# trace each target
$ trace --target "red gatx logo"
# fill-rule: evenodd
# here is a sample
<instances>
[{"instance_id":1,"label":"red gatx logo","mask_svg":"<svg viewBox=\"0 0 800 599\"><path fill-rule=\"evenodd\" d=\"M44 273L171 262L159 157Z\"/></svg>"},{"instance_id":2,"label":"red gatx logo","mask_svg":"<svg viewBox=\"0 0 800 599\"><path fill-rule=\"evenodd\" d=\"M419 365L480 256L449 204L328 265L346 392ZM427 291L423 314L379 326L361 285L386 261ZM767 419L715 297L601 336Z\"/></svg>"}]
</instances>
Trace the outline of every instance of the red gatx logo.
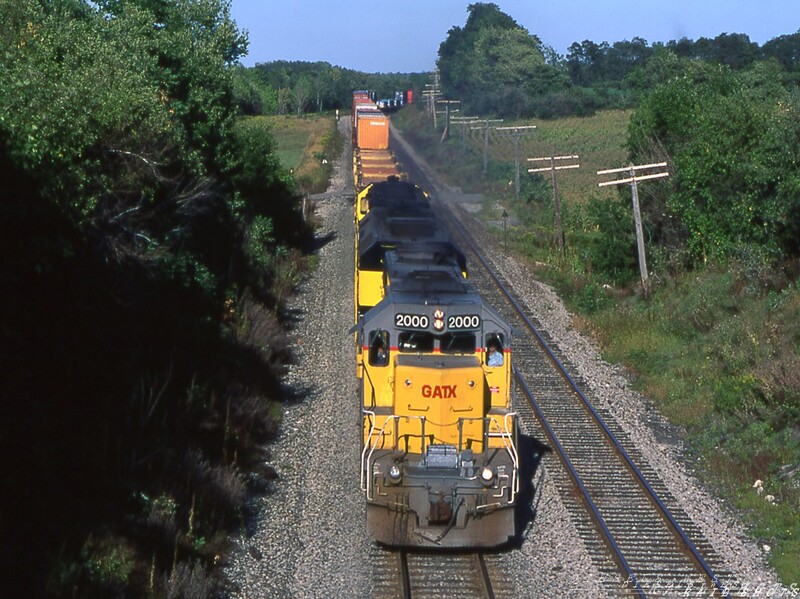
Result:
<instances>
[{"instance_id":1,"label":"red gatx logo","mask_svg":"<svg viewBox=\"0 0 800 599\"><path fill-rule=\"evenodd\" d=\"M423 397L428 398L455 398L457 385L423 385L422 392Z\"/></svg>"}]
</instances>

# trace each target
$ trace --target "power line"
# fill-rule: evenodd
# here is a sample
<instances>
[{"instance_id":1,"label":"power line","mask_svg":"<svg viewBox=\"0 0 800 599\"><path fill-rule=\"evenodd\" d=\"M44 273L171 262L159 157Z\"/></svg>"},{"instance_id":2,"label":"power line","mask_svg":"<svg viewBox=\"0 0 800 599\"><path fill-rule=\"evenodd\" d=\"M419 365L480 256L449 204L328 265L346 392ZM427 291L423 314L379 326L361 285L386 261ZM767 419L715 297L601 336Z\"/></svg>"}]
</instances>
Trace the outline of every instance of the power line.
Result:
<instances>
[{"instance_id":1,"label":"power line","mask_svg":"<svg viewBox=\"0 0 800 599\"><path fill-rule=\"evenodd\" d=\"M503 122L503 119L491 119L485 118L482 122L483 124L478 127L471 127L472 130L482 130L484 133L483 162L483 172L485 176L488 168L488 142L490 126L489 125L490 123Z\"/></svg>"},{"instance_id":2,"label":"power line","mask_svg":"<svg viewBox=\"0 0 800 599\"><path fill-rule=\"evenodd\" d=\"M519 142L520 138L532 134L534 129L536 129L536 125L531 125L527 126L496 127L495 129L499 131L509 131L511 136L514 138L515 156L515 196L518 197L520 190Z\"/></svg>"}]
</instances>

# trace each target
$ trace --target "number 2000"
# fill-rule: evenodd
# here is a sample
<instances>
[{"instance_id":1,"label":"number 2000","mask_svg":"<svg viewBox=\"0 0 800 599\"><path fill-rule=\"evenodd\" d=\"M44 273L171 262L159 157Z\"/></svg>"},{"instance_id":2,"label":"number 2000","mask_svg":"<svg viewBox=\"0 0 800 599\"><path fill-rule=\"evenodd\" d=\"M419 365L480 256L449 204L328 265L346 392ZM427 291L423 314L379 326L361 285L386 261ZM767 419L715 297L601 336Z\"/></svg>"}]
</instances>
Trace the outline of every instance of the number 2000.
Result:
<instances>
[{"instance_id":1,"label":"number 2000","mask_svg":"<svg viewBox=\"0 0 800 599\"><path fill-rule=\"evenodd\" d=\"M449 316L447 323L448 329L474 329L480 327L480 317L477 315L460 315L456 316Z\"/></svg>"},{"instance_id":2,"label":"number 2000","mask_svg":"<svg viewBox=\"0 0 800 599\"><path fill-rule=\"evenodd\" d=\"M425 315L405 314L395 314L395 326L399 328L427 329L429 325L429 317Z\"/></svg>"}]
</instances>

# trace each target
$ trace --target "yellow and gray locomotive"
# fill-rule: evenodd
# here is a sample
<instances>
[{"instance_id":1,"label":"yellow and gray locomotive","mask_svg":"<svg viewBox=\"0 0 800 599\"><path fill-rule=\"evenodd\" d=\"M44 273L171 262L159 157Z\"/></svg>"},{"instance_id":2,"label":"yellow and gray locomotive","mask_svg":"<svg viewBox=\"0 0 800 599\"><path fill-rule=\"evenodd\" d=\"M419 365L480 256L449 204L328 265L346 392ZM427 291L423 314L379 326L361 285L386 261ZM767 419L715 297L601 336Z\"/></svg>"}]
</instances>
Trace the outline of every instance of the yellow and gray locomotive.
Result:
<instances>
[{"instance_id":1,"label":"yellow and gray locomotive","mask_svg":"<svg viewBox=\"0 0 800 599\"><path fill-rule=\"evenodd\" d=\"M357 327L362 360L361 392L363 427L361 486L366 495L368 530L377 541L388 545L442 547L488 547L502 545L515 535L515 508L520 486L516 423L510 400L510 328L507 322L476 293L457 264L440 264L418 257L423 248L399 249L385 253L385 275L388 282L383 299L363 315Z\"/></svg>"}]
</instances>

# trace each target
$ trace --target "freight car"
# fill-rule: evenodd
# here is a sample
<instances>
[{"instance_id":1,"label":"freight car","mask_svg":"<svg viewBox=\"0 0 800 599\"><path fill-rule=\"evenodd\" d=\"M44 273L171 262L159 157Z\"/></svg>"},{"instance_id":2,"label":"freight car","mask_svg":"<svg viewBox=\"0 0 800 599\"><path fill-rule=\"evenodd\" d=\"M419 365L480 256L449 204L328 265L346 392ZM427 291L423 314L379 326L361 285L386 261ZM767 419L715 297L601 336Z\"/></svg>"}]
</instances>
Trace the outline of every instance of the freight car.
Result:
<instances>
[{"instance_id":1,"label":"freight car","mask_svg":"<svg viewBox=\"0 0 800 599\"><path fill-rule=\"evenodd\" d=\"M361 486L367 502L367 527L374 540L391 546L456 547L496 547L515 537L516 506L520 487L516 416L511 405L511 332L509 324L479 296L468 280L466 260L440 224L425 194L415 185L392 178L362 187L354 209L356 225L355 303L357 358L362 416Z\"/></svg>"}]
</instances>

